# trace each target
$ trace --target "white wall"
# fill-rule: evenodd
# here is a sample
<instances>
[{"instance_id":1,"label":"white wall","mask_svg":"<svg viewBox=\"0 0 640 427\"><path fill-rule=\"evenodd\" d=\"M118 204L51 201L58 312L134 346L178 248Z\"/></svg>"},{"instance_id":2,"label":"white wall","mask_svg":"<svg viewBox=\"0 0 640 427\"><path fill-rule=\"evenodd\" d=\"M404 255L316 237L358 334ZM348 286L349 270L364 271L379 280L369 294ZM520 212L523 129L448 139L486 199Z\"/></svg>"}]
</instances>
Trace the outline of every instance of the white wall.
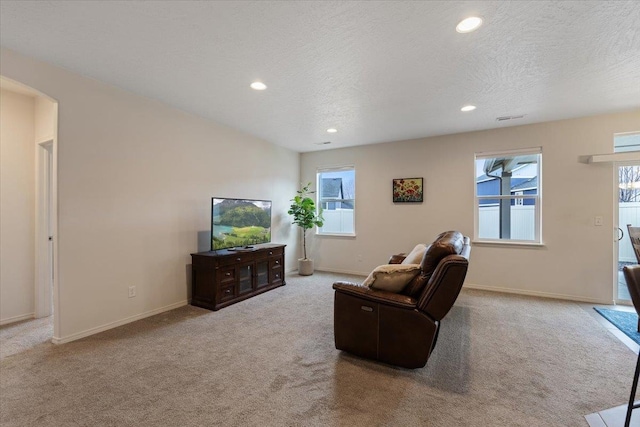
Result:
<instances>
[{"instance_id":1,"label":"white wall","mask_svg":"<svg viewBox=\"0 0 640 427\"><path fill-rule=\"evenodd\" d=\"M54 111L54 103L44 97L38 96L35 99L35 140L36 144L46 142L54 139L54 120L55 116Z\"/></svg>"},{"instance_id":2,"label":"white wall","mask_svg":"<svg viewBox=\"0 0 640 427\"><path fill-rule=\"evenodd\" d=\"M272 241L287 244L286 269L296 264L297 236L286 213L290 198L294 195L299 183L299 154L276 146L211 121L200 118L50 65L24 57L10 50L1 49L0 74L29 86L58 101L58 220L59 326L54 333L56 342L67 341L156 312L185 304L189 295L190 253L198 251L198 233L209 233L210 197L217 196L269 199L273 201ZM137 297L128 299L128 286L137 286Z\"/></svg>"},{"instance_id":3,"label":"white wall","mask_svg":"<svg viewBox=\"0 0 640 427\"><path fill-rule=\"evenodd\" d=\"M35 251L34 246L35 234L35 177L34 126L35 102L33 97L2 89L0 93L0 279L0 324L30 318L34 311L34 263Z\"/></svg>"},{"instance_id":4,"label":"white wall","mask_svg":"<svg viewBox=\"0 0 640 427\"><path fill-rule=\"evenodd\" d=\"M386 263L390 254L410 251L417 242L429 242L442 230L456 229L473 237L474 205L474 152L543 146L542 205L544 247L506 247L474 245L466 284L516 292L610 303L613 298L613 229L614 177L612 164L590 165L580 162L581 156L613 152L613 133L640 130L640 110L631 112L414 140L308 153L301 155L301 180L315 182L316 168L352 164L356 167L356 238L313 236L310 245L317 269L366 274L377 265ZM425 201L421 204L393 204L391 198L392 178L424 177ZM604 216L604 227L594 227L595 215Z\"/></svg>"}]
</instances>

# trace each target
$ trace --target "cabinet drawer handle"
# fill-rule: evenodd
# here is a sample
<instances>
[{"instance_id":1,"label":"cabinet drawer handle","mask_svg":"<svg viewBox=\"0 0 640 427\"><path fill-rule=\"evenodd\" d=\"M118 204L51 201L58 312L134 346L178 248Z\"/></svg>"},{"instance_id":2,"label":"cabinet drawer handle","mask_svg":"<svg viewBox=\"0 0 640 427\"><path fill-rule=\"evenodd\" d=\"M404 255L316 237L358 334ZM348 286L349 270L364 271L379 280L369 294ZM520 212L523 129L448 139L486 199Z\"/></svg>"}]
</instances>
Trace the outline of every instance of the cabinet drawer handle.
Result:
<instances>
[{"instance_id":1,"label":"cabinet drawer handle","mask_svg":"<svg viewBox=\"0 0 640 427\"><path fill-rule=\"evenodd\" d=\"M373 310L373 308L368 306L363 306L365 305L361 306L361 309L368 312L372 312Z\"/></svg>"},{"instance_id":2,"label":"cabinet drawer handle","mask_svg":"<svg viewBox=\"0 0 640 427\"><path fill-rule=\"evenodd\" d=\"M241 261L241 258L237 258L236 261Z\"/></svg>"},{"instance_id":3,"label":"cabinet drawer handle","mask_svg":"<svg viewBox=\"0 0 640 427\"><path fill-rule=\"evenodd\" d=\"M275 278L279 278L280 277L279 273L275 275Z\"/></svg>"},{"instance_id":4,"label":"cabinet drawer handle","mask_svg":"<svg viewBox=\"0 0 640 427\"><path fill-rule=\"evenodd\" d=\"M225 292L225 294L230 294L231 293L231 289L226 289Z\"/></svg>"},{"instance_id":5,"label":"cabinet drawer handle","mask_svg":"<svg viewBox=\"0 0 640 427\"><path fill-rule=\"evenodd\" d=\"M274 253L271 251L269 251L269 255L272 255Z\"/></svg>"},{"instance_id":6,"label":"cabinet drawer handle","mask_svg":"<svg viewBox=\"0 0 640 427\"><path fill-rule=\"evenodd\" d=\"M225 275L227 276L231 276L231 273L230 272L226 272Z\"/></svg>"},{"instance_id":7,"label":"cabinet drawer handle","mask_svg":"<svg viewBox=\"0 0 640 427\"><path fill-rule=\"evenodd\" d=\"M275 263L276 265L280 264L279 260L277 261L275 261Z\"/></svg>"}]
</instances>

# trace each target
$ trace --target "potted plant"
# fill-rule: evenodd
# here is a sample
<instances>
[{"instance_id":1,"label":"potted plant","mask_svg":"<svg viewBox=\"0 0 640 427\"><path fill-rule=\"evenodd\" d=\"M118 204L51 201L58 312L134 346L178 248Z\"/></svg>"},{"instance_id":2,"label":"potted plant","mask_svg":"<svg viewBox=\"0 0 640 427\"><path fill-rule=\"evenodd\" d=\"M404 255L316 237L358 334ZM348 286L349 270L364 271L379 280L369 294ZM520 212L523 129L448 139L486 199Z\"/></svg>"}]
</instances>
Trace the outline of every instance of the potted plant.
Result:
<instances>
[{"instance_id":1,"label":"potted plant","mask_svg":"<svg viewBox=\"0 0 640 427\"><path fill-rule=\"evenodd\" d=\"M303 258L298 260L298 270L300 275L312 275L314 270L313 260L307 258L306 243L306 232L315 226L322 227L323 225L322 209L320 207L317 212L314 200L309 195L315 192L310 190L311 183L309 183L301 189L297 191L297 195L293 198L288 214L293 215L293 223L302 228L303 240Z\"/></svg>"}]
</instances>

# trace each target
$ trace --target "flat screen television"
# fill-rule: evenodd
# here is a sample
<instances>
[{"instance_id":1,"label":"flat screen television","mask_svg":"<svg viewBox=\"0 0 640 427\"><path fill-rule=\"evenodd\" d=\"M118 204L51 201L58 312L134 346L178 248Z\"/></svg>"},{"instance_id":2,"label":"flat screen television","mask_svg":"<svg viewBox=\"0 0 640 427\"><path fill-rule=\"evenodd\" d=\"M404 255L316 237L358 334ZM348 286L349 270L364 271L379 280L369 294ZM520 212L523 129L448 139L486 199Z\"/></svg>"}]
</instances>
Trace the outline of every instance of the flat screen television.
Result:
<instances>
[{"instance_id":1,"label":"flat screen television","mask_svg":"<svg viewBox=\"0 0 640 427\"><path fill-rule=\"evenodd\" d=\"M211 208L211 251L232 248L248 248L255 244L267 243L271 241L271 201L265 200L222 198L213 197Z\"/></svg>"}]
</instances>

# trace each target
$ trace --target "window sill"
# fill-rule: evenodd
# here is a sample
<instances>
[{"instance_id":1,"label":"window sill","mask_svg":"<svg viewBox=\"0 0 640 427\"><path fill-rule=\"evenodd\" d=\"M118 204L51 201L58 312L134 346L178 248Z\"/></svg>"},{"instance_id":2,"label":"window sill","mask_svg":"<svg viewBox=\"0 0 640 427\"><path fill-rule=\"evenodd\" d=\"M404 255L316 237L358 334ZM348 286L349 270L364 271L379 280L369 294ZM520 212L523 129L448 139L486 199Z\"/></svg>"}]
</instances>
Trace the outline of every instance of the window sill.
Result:
<instances>
[{"instance_id":1,"label":"window sill","mask_svg":"<svg viewBox=\"0 0 640 427\"><path fill-rule=\"evenodd\" d=\"M542 248L547 246L544 243L540 242L533 242L513 241L501 240L503 241L495 240L472 240L472 245L485 246L491 246L516 247L525 247Z\"/></svg>"},{"instance_id":2,"label":"window sill","mask_svg":"<svg viewBox=\"0 0 640 427\"><path fill-rule=\"evenodd\" d=\"M316 233L316 236L323 237L356 237L356 234L354 233Z\"/></svg>"}]
</instances>

